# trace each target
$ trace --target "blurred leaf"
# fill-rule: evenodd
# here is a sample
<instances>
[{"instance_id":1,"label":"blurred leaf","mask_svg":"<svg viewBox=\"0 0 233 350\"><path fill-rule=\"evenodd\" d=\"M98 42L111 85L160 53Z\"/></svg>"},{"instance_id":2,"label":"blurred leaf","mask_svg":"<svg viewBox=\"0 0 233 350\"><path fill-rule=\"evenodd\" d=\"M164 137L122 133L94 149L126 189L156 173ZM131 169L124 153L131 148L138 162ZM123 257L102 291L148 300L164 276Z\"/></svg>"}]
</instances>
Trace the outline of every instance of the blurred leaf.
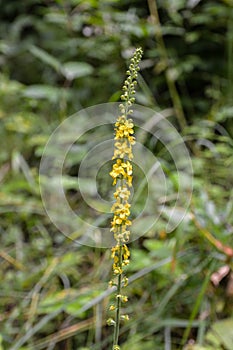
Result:
<instances>
[{"instance_id":1,"label":"blurred leaf","mask_svg":"<svg viewBox=\"0 0 233 350\"><path fill-rule=\"evenodd\" d=\"M233 319L224 319L226 320L221 320L217 322L216 322L211 326L211 330L207 333L206 338L206 340L212 343L221 345L227 350L232 350L233 340Z\"/></svg>"},{"instance_id":2,"label":"blurred leaf","mask_svg":"<svg viewBox=\"0 0 233 350\"><path fill-rule=\"evenodd\" d=\"M36 116L30 113L23 113L18 114L13 114L12 116L8 117L5 123L5 126L7 130L27 134L31 132L36 129L37 125L37 121Z\"/></svg>"},{"instance_id":3,"label":"blurred leaf","mask_svg":"<svg viewBox=\"0 0 233 350\"><path fill-rule=\"evenodd\" d=\"M38 312L39 314L50 313L61 309L65 307L66 303L71 301L72 300L77 297L77 293L78 292L73 289L65 289L63 290L58 292L52 293L45 297L43 299L40 303L38 308Z\"/></svg>"},{"instance_id":4,"label":"blurred leaf","mask_svg":"<svg viewBox=\"0 0 233 350\"><path fill-rule=\"evenodd\" d=\"M150 266L151 262L151 260L148 254L144 251L138 249L134 249L132 253L132 259L131 263L128 268L128 269L132 271L136 271L141 269L147 266Z\"/></svg>"},{"instance_id":5,"label":"blurred leaf","mask_svg":"<svg viewBox=\"0 0 233 350\"><path fill-rule=\"evenodd\" d=\"M24 89L24 91L23 95L26 97L34 99L46 99L50 101L51 102L58 102L58 100L62 97L69 98L69 93L67 90L54 87L47 85L32 85Z\"/></svg>"},{"instance_id":6,"label":"blurred leaf","mask_svg":"<svg viewBox=\"0 0 233 350\"><path fill-rule=\"evenodd\" d=\"M49 65L53 68L58 72L62 71L61 70L62 65L61 64L56 58L42 49L37 47L33 45L29 48L29 50L34 56L38 58L43 62Z\"/></svg>"},{"instance_id":7,"label":"blurred leaf","mask_svg":"<svg viewBox=\"0 0 233 350\"><path fill-rule=\"evenodd\" d=\"M166 243L167 242L163 242L153 239L155 240L150 239L152 240L147 240L144 242L144 246L150 251L150 256L159 258L160 259L167 258L165 257L171 256L173 247L172 247L171 243L169 247Z\"/></svg>"},{"instance_id":8,"label":"blurred leaf","mask_svg":"<svg viewBox=\"0 0 233 350\"><path fill-rule=\"evenodd\" d=\"M62 65L62 72L66 79L71 80L72 80L76 78L83 77L89 75L93 72L93 67L90 65L84 62L68 62Z\"/></svg>"}]
</instances>

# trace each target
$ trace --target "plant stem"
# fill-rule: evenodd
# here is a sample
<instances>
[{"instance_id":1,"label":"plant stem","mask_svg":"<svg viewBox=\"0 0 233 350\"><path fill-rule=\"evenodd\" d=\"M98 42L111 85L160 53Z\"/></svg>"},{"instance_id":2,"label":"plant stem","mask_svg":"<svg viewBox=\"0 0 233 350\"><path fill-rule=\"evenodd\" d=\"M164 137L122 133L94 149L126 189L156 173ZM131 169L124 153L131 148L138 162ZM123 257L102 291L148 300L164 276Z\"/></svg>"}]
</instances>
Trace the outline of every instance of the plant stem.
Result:
<instances>
[{"instance_id":1,"label":"plant stem","mask_svg":"<svg viewBox=\"0 0 233 350\"><path fill-rule=\"evenodd\" d=\"M121 294L122 275L122 274L120 274L118 275L117 288L117 293L116 314L114 331L113 350L116 345L118 345L119 332L120 324L120 315L121 301L121 297L119 297ZM122 245L120 246L119 259L119 265L121 269L122 267Z\"/></svg>"}]
</instances>

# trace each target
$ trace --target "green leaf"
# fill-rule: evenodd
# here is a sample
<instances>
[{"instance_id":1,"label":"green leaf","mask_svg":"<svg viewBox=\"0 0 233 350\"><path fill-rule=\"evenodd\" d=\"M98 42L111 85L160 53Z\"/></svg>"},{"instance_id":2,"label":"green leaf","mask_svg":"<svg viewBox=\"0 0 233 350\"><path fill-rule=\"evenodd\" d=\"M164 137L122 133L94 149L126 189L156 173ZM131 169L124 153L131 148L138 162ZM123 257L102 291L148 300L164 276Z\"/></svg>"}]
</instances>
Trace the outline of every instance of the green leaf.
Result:
<instances>
[{"instance_id":1,"label":"green leaf","mask_svg":"<svg viewBox=\"0 0 233 350\"><path fill-rule=\"evenodd\" d=\"M173 249L172 245L168 246L166 243L156 240L147 240L144 242L144 246L150 251L150 256L155 257L162 259L167 257L171 255L172 253L172 249Z\"/></svg>"},{"instance_id":2,"label":"green leaf","mask_svg":"<svg viewBox=\"0 0 233 350\"><path fill-rule=\"evenodd\" d=\"M217 322L212 325L211 329L207 334L207 340L215 344L217 343L222 345L227 350L232 350L233 340L233 319L228 319L222 320Z\"/></svg>"},{"instance_id":3,"label":"green leaf","mask_svg":"<svg viewBox=\"0 0 233 350\"><path fill-rule=\"evenodd\" d=\"M43 62L47 64L53 68L58 72L62 71L61 70L61 63L54 57L53 56L42 49L37 47L33 45L32 45L29 50L34 56L38 58Z\"/></svg>"},{"instance_id":4,"label":"green leaf","mask_svg":"<svg viewBox=\"0 0 233 350\"><path fill-rule=\"evenodd\" d=\"M52 102L57 102L61 97L62 96L66 98L66 100L69 96L69 92L64 89L62 89L55 87L54 87L47 85L43 85L37 84L39 85L32 85L26 88L23 93L25 97L36 99L46 99Z\"/></svg>"},{"instance_id":5,"label":"green leaf","mask_svg":"<svg viewBox=\"0 0 233 350\"><path fill-rule=\"evenodd\" d=\"M68 80L72 80L76 78L83 77L89 75L93 72L93 68L90 64L83 62L68 62L64 64L63 65L62 69L62 73Z\"/></svg>"},{"instance_id":6,"label":"green leaf","mask_svg":"<svg viewBox=\"0 0 233 350\"><path fill-rule=\"evenodd\" d=\"M67 302L71 301L77 297L77 291L74 291L76 290L69 288L71 289L65 289L61 291L49 294L49 295L43 298L39 305L38 310L37 310L39 314L42 313L50 313L58 310L65 306Z\"/></svg>"},{"instance_id":7,"label":"green leaf","mask_svg":"<svg viewBox=\"0 0 233 350\"><path fill-rule=\"evenodd\" d=\"M99 292L100 291L91 289L86 291L82 294L77 295L77 297L74 301L67 304L66 308L66 312L70 314L75 316L75 315L79 314L79 317L83 317L85 316L85 312L84 312L80 314L80 311L79 311L83 306L87 304L94 298L99 295Z\"/></svg>"},{"instance_id":8,"label":"green leaf","mask_svg":"<svg viewBox=\"0 0 233 350\"><path fill-rule=\"evenodd\" d=\"M147 266L150 266L151 264L151 259L148 254L144 251L137 249L133 249L132 254L132 259L130 264L127 268L131 271L136 271L141 269Z\"/></svg>"}]
</instances>

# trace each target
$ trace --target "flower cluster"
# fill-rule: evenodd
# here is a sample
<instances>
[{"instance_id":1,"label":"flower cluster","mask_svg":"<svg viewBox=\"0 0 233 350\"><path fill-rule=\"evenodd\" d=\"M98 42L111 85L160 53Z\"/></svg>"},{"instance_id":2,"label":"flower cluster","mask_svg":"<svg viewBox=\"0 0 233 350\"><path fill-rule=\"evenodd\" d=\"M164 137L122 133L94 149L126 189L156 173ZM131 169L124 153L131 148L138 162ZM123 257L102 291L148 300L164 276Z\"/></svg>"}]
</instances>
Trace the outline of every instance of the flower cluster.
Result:
<instances>
[{"instance_id":1,"label":"flower cluster","mask_svg":"<svg viewBox=\"0 0 233 350\"><path fill-rule=\"evenodd\" d=\"M126 180L127 185L130 187L131 187L132 183L132 165L129 161L123 162L125 161L121 159L117 159L116 163L114 164L111 172L110 173L110 174L113 179L113 185L116 185L118 179L121 180ZM131 157L133 157L132 154Z\"/></svg>"},{"instance_id":2,"label":"flower cluster","mask_svg":"<svg viewBox=\"0 0 233 350\"><path fill-rule=\"evenodd\" d=\"M133 158L132 151L132 146L135 142L135 140L134 136L132 136L134 133L134 128L133 130L134 125L132 119L127 120L124 115L119 117L115 125L115 140L117 140L115 143L114 155L112 159L121 158L121 159L126 157L130 160L134 159Z\"/></svg>"},{"instance_id":3,"label":"flower cluster","mask_svg":"<svg viewBox=\"0 0 233 350\"><path fill-rule=\"evenodd\" d=\"M129 264L130 251L129 250L127 246L127 245L124 244L120 252L120 246L118 245L112 248L112 253L111 257L112 257L114 261L113 266L113 270L115 274L118 274L123 272L122 268L125 266ZM123 256L121 269L120 267L119 269L119 265L118 265L120 258L120 254L124 255ZM120 269L120 271L118 270Z\"/></svg>"},{"instance_id":4,"label":"flower cluster","mask_svg":"<svg viewBox=\"0 0 233 350\"><path fill-rule=\"evenodd\" d=\"M127 296L121 294L121 288L126 286L128 282L127 276L123 276L125 266L129 264L130 253L126 244L129 240L130 236L130 232L128 228L131 224L130 217L130 206L129 199L131 194L130 189L132 185L133 171L131 162L133 158L132 147L135 143L134 130L134 125L132 119L128 119L128 115L132 114L132 109L130 109L135 100L134 96L137 76L139 68L139 64L142 54L141 48L135 50L135 54L131 60L123 88L123 93L120 99L124 102L119 106L121 112L115 124L115 133L114 154L112 159L115 160L110 175L113 179L113 185L116 185L116 190L114 194L115 202L112 207L113 217L111 224L111 233L113 231L116 244L112 249L113 269L113 273L117 280L115 283L115 279L110 281L110 286L116 285L117 291L115 305L110 305L110 311L115 311L115 321L111 318L106 322L110 325L114 325L114 340L113 349L120 349L118 345L119 326L120 320L129 320L128 315L120 315L120 310L121 304L128 301Z\"/></svg>"}]
</instances>

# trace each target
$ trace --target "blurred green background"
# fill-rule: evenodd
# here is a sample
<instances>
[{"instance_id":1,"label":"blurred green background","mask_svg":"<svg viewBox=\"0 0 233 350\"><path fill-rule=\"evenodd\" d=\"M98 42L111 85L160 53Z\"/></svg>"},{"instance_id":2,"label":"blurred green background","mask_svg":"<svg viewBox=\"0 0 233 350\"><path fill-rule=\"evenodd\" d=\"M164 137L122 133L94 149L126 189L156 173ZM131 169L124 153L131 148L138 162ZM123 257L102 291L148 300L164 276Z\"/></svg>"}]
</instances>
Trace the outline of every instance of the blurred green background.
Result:
<instances>
[{"instance_id":1,"label":"blurred green background","mask_svg":"<svg viewBox=\"0 0 233 350\"><path fill-rule=\"evenodd\" d=\"M40 196L38 176L41 156L45 145L51 133L65 118L83 108L101 103L118 101L128 62L134 48L140 46L144 51L136 97L138 103L162 113L169 113L168 119L177 129L184 139L192 159L194 172L194 188L188 218L168 235L161 229L163 218L144 236L130 245L132 257L128 272L132 280L128 287L129 302L126 307L131 321L122 325L120 338L123 350L185 349L208 350L233 349L233 275L232 270L233 214L233 122L233 4L231 0L175 0L171 1L105 0L43 0L8 1L0 0L0 138L1 142L0 163L0 243L0 349L25 350L33 349L100 350L111 349L112 329L106 326L110 296L105 293L111 274L110 250L78 246L56 229L45 213ZM78 207L88 219L88 215L72 178L72 169L78 169L82 155L77 154L68 173L66 185L74 210ZM176 186L175 169L164 159L168 178ZM149 137L144 142L154 153L158 151ZM107 172L101 180L111 184ZM88 138L83 140L83 153L88 145Z\"/></svg>"}]
</instances>

